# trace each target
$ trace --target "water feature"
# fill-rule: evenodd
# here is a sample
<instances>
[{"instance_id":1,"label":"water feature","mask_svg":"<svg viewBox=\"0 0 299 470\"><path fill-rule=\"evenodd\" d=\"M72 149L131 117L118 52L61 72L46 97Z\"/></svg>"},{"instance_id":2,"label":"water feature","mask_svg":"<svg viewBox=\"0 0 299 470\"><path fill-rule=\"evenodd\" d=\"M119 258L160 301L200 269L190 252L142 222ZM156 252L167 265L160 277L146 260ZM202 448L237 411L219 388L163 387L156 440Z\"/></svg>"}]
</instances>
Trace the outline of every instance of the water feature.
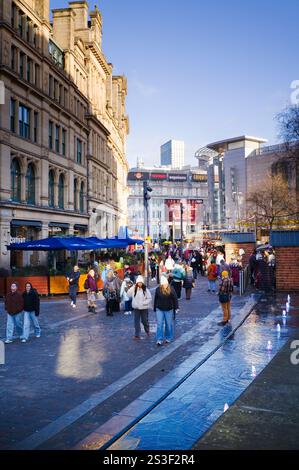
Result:
<instances>
[{"instance_id":1,"label":"water feature","mask_svg":"<svg viewBox=\"0 0 299 470\"><path fill-rule=\"evenodd\" d=\"M288 339L291 327L281 329L282 335L277 335L276 327L278 312L270 303L265 307L265 303L260 303L243 324L230 339L173 392L112 445L108 449L149 449L153 450L170 449L190 449L193 445L227 409L226 405L231 406L234 402L271 360L285 343ZM270 343L271 348L267 348Z\"/></svg>"}]
</instances>

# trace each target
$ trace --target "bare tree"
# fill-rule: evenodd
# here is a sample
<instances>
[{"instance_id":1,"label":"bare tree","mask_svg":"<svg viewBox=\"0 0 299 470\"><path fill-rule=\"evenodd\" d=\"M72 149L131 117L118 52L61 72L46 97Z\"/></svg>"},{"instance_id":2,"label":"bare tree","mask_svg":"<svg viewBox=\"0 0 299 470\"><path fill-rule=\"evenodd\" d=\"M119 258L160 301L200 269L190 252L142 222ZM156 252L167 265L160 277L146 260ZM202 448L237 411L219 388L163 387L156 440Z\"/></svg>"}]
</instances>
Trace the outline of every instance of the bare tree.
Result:
<instances>
[{"instance_id":1,"label":"bare tree","mask_svg":"<svg viewBox=\"0 0 299 470\"><path fill-rule=\"evenodd\" d=\"M266 227L272 230L274 226L298 226L299 224L295 193L291 192L287 181L279 174L275 175L269 174L262 187L256 188L247 196L247 216L245 222L250 223L253 219L258 227Z\"/></svg>"},{"instance_id":2,"label":"bare tree","mask_svg":"<svg viewBox=\"0 0 299 470\"><path fill-rule=\"evenodd\" d=\"M277 122L279 127L278 136L283 142L280 147L280 152L282 152L282 160L299 160L299 105L290 105L282 111L275 116Z\"/></svg>"}]
</instances>

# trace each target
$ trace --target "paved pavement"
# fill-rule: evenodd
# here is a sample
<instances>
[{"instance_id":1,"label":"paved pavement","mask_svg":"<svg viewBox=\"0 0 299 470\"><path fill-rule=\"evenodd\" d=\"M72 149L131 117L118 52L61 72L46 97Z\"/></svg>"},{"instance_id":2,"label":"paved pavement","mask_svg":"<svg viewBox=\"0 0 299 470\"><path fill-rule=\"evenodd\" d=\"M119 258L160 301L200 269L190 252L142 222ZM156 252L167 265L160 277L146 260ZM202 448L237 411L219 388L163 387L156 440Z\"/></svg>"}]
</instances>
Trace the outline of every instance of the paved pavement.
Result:
<instances>
[{"instance_id":1,"label":"paved pavement","mask_svg":"<svg viewBox=\"0 0 299 470\"><path fill-rule=\"evenodd\" d=\"M40 318L42 333L41 339L32 338L26 345L18 341L6 346L6 364L0 367L0 449L17 448L37 448L60 449L71 448L145 392L220 331L217 323L221 318L217 296L207 293L207 278L200 278L189 302L182 299L176 321L176 338L172 345L157 348L155 341L156 324L154 312L150 312L151 338L144 337L139 343L133 340L133 316L127 316L120 312L111 317L105 315L103 301L98 301L98 314L87 314L85 299L79 298L77 310L70 308L68 299L43 300ZM0 304L0 337L4 338L6 317L2 314L4 304ZM233 304L236 313L243 307L247 299L235 296Z\"/></svg>"},{"instance_id":2,"label":"paved pavement","mask_svg":"<svg viewBox=\"0 0 299 470\"><path fill-rule=\"evenodd\" d=\"M299 444L299 304L299 295L292 294L292 315L287 323L292 327L292 337L278 353L269 364L236 401L192 448L199 450L299 450ZM278 294L275 304L282 304L281 299L286 297ZM269 299L268 308L273 308L273 299ZM293 361L290 360L293 353Z\"/></svg>"}]
</instances>

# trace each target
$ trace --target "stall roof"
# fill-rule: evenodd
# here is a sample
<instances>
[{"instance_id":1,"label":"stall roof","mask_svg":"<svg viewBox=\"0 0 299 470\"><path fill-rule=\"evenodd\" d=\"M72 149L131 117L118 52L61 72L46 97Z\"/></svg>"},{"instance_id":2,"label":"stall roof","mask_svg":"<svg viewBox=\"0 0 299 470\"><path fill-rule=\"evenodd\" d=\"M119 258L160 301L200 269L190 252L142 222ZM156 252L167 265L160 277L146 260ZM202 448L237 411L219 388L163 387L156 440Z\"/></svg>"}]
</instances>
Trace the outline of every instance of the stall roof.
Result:
<instances>
[{"instance_id":1,"label":"stall roof","mask_svg":"<svg viewBox=\"0 0 299 470\"><path fill-rule=\"evenodd\" d=\"M225 233L221 233L221 236L223 243L254 243L256 242L256 238L254 233L248 232L227 232Z\"/></svg>"},{"instance_id":2,"label":"stall roof","mask_svg":"<svg viewBox=\"0 0 299 470\"><path fill-rule=\"evenodd\" d=\"M44 251L67 250L72 251L89 250L98 249L101 242L94 243L85 238L77 237L51 237L44 239L37 240L21 243L14 243L7 246L8 250L40 251ZM102 247L105 248L104 243Z\"/></svg>"},{"instance_id":3,"label":"stall roof","mask_svg":"<svg viewBox=\"0 0 299 470\"><path fill-rule=\"evenodd\" d=\"M299 246L299 231L272 231L270 235L270 244L275 247L286 247Z\"/></svg>"}]
</instances>

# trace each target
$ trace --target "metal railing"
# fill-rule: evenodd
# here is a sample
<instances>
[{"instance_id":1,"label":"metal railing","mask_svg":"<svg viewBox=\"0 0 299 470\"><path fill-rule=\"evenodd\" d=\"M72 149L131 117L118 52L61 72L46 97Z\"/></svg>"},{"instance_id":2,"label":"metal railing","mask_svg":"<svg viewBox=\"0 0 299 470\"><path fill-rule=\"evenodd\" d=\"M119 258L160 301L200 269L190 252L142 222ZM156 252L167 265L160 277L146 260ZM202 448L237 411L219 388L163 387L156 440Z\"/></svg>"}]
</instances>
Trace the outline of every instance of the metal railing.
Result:
<instances>
[{"instance_id":1,"label":"metal railing","mask_svg":"<svg viewBox=\"0 0 299 470\"><path fill-rule=\"evenodd\" d=\"M250 281L250 269L248 264L244 269L240 271L239 276L239 295L242 296L245 292L247 288Z\"/></svg>"}]
</instances>

